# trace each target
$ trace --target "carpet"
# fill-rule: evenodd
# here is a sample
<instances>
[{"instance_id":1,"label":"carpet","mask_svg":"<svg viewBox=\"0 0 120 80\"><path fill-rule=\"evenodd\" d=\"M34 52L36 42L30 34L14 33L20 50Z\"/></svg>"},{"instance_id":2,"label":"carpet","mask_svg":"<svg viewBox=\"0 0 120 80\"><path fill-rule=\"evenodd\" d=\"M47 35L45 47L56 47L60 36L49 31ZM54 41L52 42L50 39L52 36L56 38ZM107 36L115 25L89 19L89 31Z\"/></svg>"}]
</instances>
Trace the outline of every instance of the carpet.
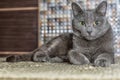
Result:
<instances>
[{"instance_id":1,"label":"carpet","mask_svg":"<svg viewBox=\"0 0 120 80\"><path fill-rule=\"evenodd\" d=\"M5 62L5 58L1 58L0 61L0 80L120 80L120 57L116 57L116 64L111 65L111 66L106 68L100 67L94 67L90 65L81 65L83 66L78 65L74 65L67 63L48 63L32 62L19 62L11 63Z\"/></svg>"}]
</instances>

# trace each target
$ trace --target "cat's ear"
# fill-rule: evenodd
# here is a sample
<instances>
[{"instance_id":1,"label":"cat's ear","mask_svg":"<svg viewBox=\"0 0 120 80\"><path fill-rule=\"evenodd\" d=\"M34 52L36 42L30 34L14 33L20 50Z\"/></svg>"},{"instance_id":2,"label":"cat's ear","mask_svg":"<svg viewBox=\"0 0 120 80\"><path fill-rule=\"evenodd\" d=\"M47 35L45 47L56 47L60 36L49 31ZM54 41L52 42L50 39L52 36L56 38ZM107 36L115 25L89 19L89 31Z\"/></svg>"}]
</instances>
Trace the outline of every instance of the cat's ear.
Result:
<instances>
[{"instance_id":1,"label":"cat's ear","mask_svg":"<svg viewBox=\"0 0 120 80\"><path fill-rule=\"evenodd\" d=\"M75 16L79 14L83 14L83 11L81 7L79 7L81 6L76 3L74 1L72 4L73 15Z\"/></svg>"},{"instance_id":2,"label":"cat's ear","mask_svg":"<svg viewBox=\"0 0 120 80\"><path fill-rule=\"evenodd\" d=\"M96 13L102 16L105 16L106 15L107 7L107 2L106 1L102 1L98 6L96 9Z\"/></svg>"}]
</instances>

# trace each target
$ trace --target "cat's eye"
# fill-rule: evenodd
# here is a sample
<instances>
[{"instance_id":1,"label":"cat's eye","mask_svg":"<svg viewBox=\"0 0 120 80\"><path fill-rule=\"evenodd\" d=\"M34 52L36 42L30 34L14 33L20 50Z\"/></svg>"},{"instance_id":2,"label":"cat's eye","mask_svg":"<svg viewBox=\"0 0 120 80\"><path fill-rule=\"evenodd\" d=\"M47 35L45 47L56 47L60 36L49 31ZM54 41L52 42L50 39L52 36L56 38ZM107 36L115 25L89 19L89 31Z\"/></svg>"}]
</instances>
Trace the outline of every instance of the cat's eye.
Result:
<instances>
[{"instance_id":1,"label":"cat's eye","mask_svg":"<svg viewBox=\"0 0 120 80\"><path fill-rule=\"evenodd\" d=\"M80 21L79 24L81 25L85 25L85 22L84 21Z\"/></svg>"},{"instance_id":2,"label":"cat's eye","mask_svg":"<svg viewBox=\"0 0 120 80\"><path fill-rule=\"evenodd\" d=\"M102 22L98 21L96 21L93 23L95 26L100 24Z\"/></svg>"}]
</instances>

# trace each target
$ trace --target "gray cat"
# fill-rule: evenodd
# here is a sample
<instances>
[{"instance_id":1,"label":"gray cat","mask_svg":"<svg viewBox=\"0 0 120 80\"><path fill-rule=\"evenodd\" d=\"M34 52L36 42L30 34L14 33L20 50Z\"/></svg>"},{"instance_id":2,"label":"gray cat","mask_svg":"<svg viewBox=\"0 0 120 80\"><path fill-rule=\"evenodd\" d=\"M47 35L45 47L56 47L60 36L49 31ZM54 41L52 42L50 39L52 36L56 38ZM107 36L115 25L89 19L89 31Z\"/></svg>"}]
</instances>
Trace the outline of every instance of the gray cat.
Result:
<instances>
[{"instance_id":1,"label":"gray cat","mask_svg":"<svg viewBox=\"0 0 120 80\"><path fill-rule=\"evenodd\" d=\"M104 67L109 66L114 63L114 58L113 39L113 35L111 27L107 20L105 16L106 15L107 3L108 2L104 1L100 3L96 9L90 10L85 10L81 8L81 5L74 2L72 3L73 17L72 23L73 33L66 33L56 37L46 43L39 48L29 54L23 55L14 55L7 58L8 63L9 62L22 61L29 61L27 60L38 62L64 62L66 61L76 65L80 65L92 63L93 65L98 66Z\"/></svg>"}]
</instances>

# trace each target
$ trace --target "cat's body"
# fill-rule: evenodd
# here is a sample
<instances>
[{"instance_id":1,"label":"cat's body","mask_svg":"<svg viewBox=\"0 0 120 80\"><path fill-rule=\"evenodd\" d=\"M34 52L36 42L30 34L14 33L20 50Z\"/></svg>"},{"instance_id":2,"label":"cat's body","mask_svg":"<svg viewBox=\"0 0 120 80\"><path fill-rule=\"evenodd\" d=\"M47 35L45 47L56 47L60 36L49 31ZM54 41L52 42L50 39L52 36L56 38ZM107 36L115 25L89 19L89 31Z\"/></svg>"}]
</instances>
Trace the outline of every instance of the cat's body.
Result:
<instances>
[{"instance_id":1,"label":"cat's body","mask_svg":"<svg viewBox=\"0 0 120 80\"><path fill-rule=\"evenodd\" d=\"M114 63L114 59L113 40L113 36L111 27L107 20L105 16L106 12L107 5L106 1L104 1L94 10L85 10L81 9L80 5L76 3L72 3L72 7L74 18L72 21L73 33L69 33L63 34L59 36L54 38L45 44L40 48L39 48L30 54L27 54L29 55L29 59L25 59L25 57L23 56L27 56L27 55L13 56L8 57L7 60L8 61L21 61L30 60L40 62L47 62L45 61L54 62L62 62L67 61L73 64L75 64L79 65L92 63L93 64L96 66L108 66L113 63Z\"/></svg>"}]
</instances>

